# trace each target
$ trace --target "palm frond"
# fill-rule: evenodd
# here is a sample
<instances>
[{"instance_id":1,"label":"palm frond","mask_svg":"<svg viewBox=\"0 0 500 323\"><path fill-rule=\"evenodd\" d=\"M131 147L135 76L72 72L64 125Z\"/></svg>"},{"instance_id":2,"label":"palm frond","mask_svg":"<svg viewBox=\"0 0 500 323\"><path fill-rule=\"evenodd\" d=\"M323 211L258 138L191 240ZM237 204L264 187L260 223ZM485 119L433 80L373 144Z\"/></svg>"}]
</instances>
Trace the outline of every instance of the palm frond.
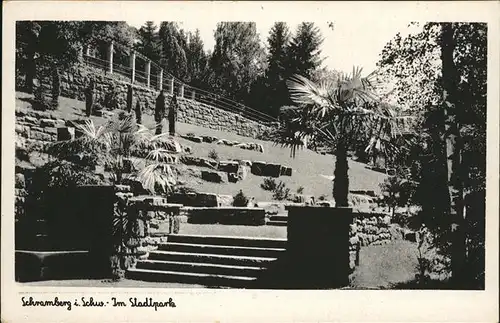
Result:
<instances>
[{"instance_id":1,"label":"palm frond","mask_svg":"<svg viewBox=\"0 0 500 323\"><path fill-rule=\"evenodd\" d=\"M164 191L168 191L176 183L174 175L170 165L162 164L158 163L154 163L146 166L138 173L137 177L139 181L143 184L143 187L152 193L154 193L157 186L161 187Z\"/></svg>"}]
</instances>

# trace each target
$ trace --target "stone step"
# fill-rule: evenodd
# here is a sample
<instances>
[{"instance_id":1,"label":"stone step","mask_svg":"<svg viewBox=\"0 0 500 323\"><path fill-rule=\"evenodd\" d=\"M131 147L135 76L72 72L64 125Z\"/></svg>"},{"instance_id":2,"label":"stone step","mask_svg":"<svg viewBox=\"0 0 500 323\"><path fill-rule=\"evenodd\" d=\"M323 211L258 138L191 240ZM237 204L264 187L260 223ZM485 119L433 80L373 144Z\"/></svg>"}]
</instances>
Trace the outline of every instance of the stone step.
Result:
<instances>
[{"instance_id":1,"label":"stone step","mask_svg":"<svg viewBox=\"0 0 500 323\"><path fill-rule=\"evenodd\" d=\"M288 225L288 221L279 221L271 220L267 222L266 225L279 226L286 226Z\"/></svg>"},{"instance_id":2,"label":"stone step","mask_svg":"<svg viewBox=\"0 0 500 323\"><path fill-rule=\"evenodd\" d=\"M205 263L240 266L257 266L261 267L266 265L275 260L277 258L263 257L253 257L243 256L225 255L201 253L165 251L156 250L150 252L148 260L169 261L200 263Z\"/></svg>"},{"instance_id":3,"label":"stone step","mask_svg":"<svg viewBox=\"0 0 500 323\"><path fill-rule=\"evenodd\" d=\"M287 221L288 219L288 215L273 215L269 217L270 221Z\"/></svg>"},{"instance_id":4,"label":"stone step","mask_svg":"<svg viewBox=\"0 0 500 323\"><path fill-rule=\"evenodd\" d=\"M233 287L238 287L243 288L249 285L249 284L256 279L252 277L207 274L201 273L193 273L170 271L166 271L134 268L128 270L126 274L127 278L147 281L162 282L166 282L187 283L210 286Z\"/></svg>"},{"instance_id":5,"label":"stone step","mask_svg":"<svg viewBox=\"0 0 500 323\"><path fill-rule=\"evenodd\" d=\"M287 239L260 238L250 237L220 236L196 235L181 235L177 234L169 236L169 242L195 244L219 245L226 246L255 247L268 248L286 248Z\"/></svg>"},{"instance_id":6,"label":"stone step","mask_svg":"<svg viewBox=\"0 0 500 323\"><path fill-rule=\"evenodd\" d=\"M163 271L195 273L225 275L247 277L256 277L264 268L260 267L228 265L205 263L194 263L190 262L168 261L145 260L137 261L136 268L141 269L145 269Z\"/></svg>"},{"instance_id":7,"label":"stone step","mask_svg":"<svg viewBox=\"0 0 500 323\"><path fill-rule=\"evenodd\" d=\"M216 245L204 244L178 243L169 241L168 243L159 246L158 250L193 253L213 254L222 255L246 256L251 257L263 257L276 258L286 250L283 248L267 248L257 247L235 246Z\"/></svg>"}]
</instances>

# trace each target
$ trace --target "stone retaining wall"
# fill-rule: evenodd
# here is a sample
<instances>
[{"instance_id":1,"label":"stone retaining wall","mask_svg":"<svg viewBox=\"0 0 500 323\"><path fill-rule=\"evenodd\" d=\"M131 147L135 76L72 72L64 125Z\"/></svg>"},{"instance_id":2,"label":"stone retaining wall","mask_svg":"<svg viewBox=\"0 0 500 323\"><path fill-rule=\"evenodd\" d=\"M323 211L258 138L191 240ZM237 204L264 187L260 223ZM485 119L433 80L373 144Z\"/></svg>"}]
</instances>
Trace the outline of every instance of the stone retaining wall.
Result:
<instances>
[{"instance_id":1,"label":"stone retaining wall","mask_svg":"<svg viewBox=\"0 0 500 323\"><path fill-rule=\"evenodd\" d=\"M390 216L388 214L380 213L353 213L353 221L350 226L349 239L349 254L350 262L349 260L351 271L359 264L359 251L361 247L372 245L379 245L388 243L397 237L393 237L389 229L391 222Z\"/></svg>"},{"instance_id":2,"label":"stone retaining wall","mask_svg":"<svg viewBox=\"0 0 500 323\"><path fill-rule=\"evenodd\" d=\"M238 114L226 111L194 100L178 97L178 121L216 130L222 130L235 133L239 135L255 138L259 137L262 133L269 130L268 126L259 123L248 119ZM66 70L61 73L61 95L67 97L80 100L85 102L84 91L92 77L94 79L96 87L96 102L102 101L111 84L117 93L117 101L119 106L125 109L126 105L127 87L129 83L129 79L117 74L103 74L102 70L95 69L86 65L80 64ZM156 98L160 92L153 89L134 84L134 98L132 106L134 109L137 99L139 99L144 110L145 103L149 109L151 114L154 110ZM168 103L172 95L166 93Z\"/></svg>"},{"instance_id":3,"label":"stone retaining wall","mask_svg":"<svg viewBox=\"0 0 500 323\"><path fill-rule=\"evenodd\" d=\"M188 223L199 224L217 224L240 225L253 225L251 226L265 225L265 210L261 208L233 207L204 207L196 208L192 207L188 213Z\"/></svg>"}]
</instances>

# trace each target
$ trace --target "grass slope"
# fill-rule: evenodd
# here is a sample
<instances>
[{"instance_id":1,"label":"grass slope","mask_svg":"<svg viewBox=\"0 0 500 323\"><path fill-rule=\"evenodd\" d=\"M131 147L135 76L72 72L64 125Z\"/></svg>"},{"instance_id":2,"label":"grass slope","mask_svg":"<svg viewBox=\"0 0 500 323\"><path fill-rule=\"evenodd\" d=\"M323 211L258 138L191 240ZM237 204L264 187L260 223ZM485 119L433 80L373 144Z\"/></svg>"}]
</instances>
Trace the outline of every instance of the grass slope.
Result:
<instances>
[{"instance_id":1,"label":"grass slope","mask_svg":"<svg viewBox=\"0 0 500 323\"><path fill-rule=\"evenodd\" d=\"M215 150L221 160L237 159L278 163L292 167L293 173L291 177L282 176L278 179L284 182L293 194L301 186L305 187L303 194L316 196L325 195L328 199L332 199L332 181L320 175L332 176L336 157L329 155L322 155L309 150L298 151L295 158L290 157L290 149L277 146L270 142L241 136L220 130L215 130L178 122L177 133L182 134L193 133L197 135L207 135L238 142L253 142L262 144L264 148L264 153L221 145L191 142L180 137L176 138L181 144L192 146L193 156L208 157L209 150ZM189 174L188 169L180 168L186 170L186 174L181 175L188 185L200 191L234 195L241 189L248 196L253 197L258 201L272 201L272 194L259 188L265 178L250 174L245 180L237 183L229 183L219 184L207 182ZM354 190L363 189L379 192L379 184L386 178L384 174L367 169L365 164L349 161L349 171L350 189ZM82 101L61 97L59 109L53 112L54 116L68 120L86 118L84 113L85 107ZM33 96L20 92L16 92L16 106L30 106L28 99ZM143 114L143 122L145 126L153 128L154 120L151 112ZM97 125L105 123L104 118L92 116L91 118ZM168 129L165 124L164 131Z\"/></svg>"}]
</instances>

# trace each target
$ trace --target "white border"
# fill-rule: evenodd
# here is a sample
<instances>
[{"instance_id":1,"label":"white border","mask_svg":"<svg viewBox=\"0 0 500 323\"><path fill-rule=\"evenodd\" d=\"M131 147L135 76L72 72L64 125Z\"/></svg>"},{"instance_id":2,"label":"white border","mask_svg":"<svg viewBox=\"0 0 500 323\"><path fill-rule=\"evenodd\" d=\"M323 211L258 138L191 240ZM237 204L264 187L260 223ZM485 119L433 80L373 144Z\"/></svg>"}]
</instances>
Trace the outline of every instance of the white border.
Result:
<instances>
[{"instance_id":1,"label":"white border","mask_svg":"<svg viewBox=\"0 0 500 323\"><path fill-rule=\"evenodd\" d=\"M119 322L138 321L258 321L401 321L498 322L498 205L499 163L498 148L499 94L499 2L258 2L192 2L72 1L10 1L3 5L2 160L2 287L1 308L2 322L38 322L115 321ZM488 145L487 212L487 235L486 292L442 291L258 291L194 289L172 290L148 289L78 288L28 288L15 284L13 275L14 213L14 141L14 28L15 20L135 20L192 20L203 21L238 20L251 21L253 17L264 16L273 21L283 20L288 22L311 21L334 21L336 17L352 17L353 24L364 19L385 23L404 17L409 21L480 21L489 23L488 78L488 110L487 141ZM141 297L155 293L158 300L173 297L178 307L174 309L160 309L156 312L150 309L74 309L70 311L58 308L21 308L20 293L28 291L35 294L58 295L72 299L83 296L105 297L118 294L127 299L127 295Z\"/></svg>"}]
</instances>

